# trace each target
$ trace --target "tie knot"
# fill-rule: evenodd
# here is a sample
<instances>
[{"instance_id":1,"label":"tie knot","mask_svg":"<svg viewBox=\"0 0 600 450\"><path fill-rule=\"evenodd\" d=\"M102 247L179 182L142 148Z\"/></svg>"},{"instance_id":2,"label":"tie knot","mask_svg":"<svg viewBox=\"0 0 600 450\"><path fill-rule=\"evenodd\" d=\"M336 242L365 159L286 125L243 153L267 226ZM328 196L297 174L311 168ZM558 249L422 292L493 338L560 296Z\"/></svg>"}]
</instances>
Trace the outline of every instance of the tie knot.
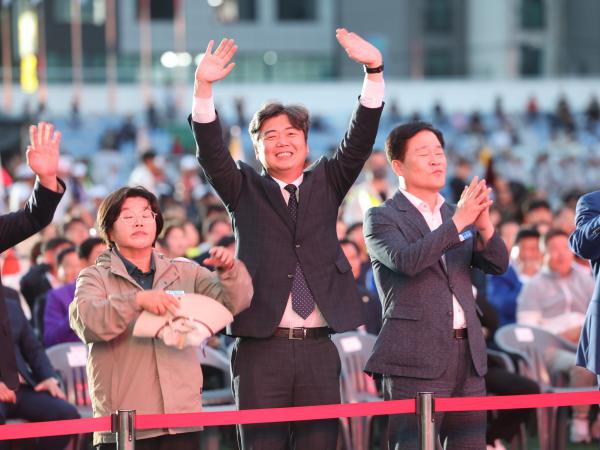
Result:
<instances>
[{"instance_id":1,"label":"tie knot","mask_svg":"<svg viewBox=\"0 0 600 450\"><path fill-rule=\"evenodd\" d=\"M283 188L291 194L289 195L293 195L295 194L297 190L297 186L296 186L293 184L289 184L287 185Z\"/></svg>"}]
</instances>

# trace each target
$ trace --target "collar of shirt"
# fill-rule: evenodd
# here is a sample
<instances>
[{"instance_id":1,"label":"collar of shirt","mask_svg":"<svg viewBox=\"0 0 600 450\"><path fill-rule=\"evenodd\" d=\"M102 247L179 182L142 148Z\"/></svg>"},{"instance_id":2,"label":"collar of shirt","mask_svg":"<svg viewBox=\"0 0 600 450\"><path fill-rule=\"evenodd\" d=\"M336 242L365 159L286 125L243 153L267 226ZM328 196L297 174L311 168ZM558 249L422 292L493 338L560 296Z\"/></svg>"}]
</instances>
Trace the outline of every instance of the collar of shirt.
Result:
<instances>
[{"instance_id":1,"label":"collar of shirt","mask_svg":"<svg viewBox=\"0 0 600 450\"><path fill-rule=\"evenodd\" d=\"M150 268L149 272L144 273L134 264L127 259L115 248L113 248L114 251L119 257L123 262L128 273L132 278L136 279L140 276L147 276L155 272L155 263L154 258L152 253L151 257L151 261Z\"/></svg>"},{"instance_id":2,"label":"collar of shirt","mask_svg":"<svg viewBox=\"0 0 600 450\"><path fill-rule=\"evenodd\" d=\"M287 183L278 179L274 177L272 177L274 181L278 184L281 190L284 190L285 186L289 184L293 184L297 187L299 187L303 180L303 174L304 176L303 172L298 178L291 183Z\"/></svg>"},{"instance_id":3,"label":"collar of shirt","mask_svg":"<svg viewBox=\"0 0 600 450\"><path fill-rule=\"evenodd\" d=\"M425 212L434 213L434 214L438 212L445 201L444 197L438 193L436 200L436 204L433 211L432 211L427 203L423 200L405 190L401 188L399 189L405 197L422 213Z\"/></svg>"}]
</instances>

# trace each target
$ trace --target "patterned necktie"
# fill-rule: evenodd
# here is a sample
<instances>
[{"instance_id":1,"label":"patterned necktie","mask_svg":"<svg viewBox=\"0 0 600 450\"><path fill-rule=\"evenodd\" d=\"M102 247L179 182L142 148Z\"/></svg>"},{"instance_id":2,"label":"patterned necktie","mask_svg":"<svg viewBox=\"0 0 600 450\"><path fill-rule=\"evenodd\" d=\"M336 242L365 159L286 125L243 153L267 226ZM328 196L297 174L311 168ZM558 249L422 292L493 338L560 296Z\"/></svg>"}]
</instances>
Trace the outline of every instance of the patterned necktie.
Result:
<instances>
[{"instance_id":1,"label":"patterned necktie","mask_svg":"<svg viewBox=\"0 0 600 450\"><path fill-rule=\"evenodd\" d=\"M315 307L314 299L306 281L305 277L299 262L299 260L296 265L291 292L292 300L292 309L301 317L305 319L311 314ZM284 189L290 193L290 197L288 203L288 211L293 222L296 223L298 210L298 203L296 195L297 187L292 184L287 184Z\"/></svg>"}]
</instances>

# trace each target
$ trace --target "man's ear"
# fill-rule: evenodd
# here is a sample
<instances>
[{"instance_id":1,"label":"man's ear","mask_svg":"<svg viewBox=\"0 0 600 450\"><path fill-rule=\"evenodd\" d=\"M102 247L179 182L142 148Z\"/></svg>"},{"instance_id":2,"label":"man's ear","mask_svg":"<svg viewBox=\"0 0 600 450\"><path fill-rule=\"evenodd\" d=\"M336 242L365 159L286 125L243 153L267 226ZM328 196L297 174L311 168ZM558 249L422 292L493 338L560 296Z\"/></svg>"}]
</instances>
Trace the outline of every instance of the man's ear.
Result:
<instances>
[{"instance_id":1,"label":"man's ear","mask_svg":"<svg viewBox=\"0 0 600 450\"><path fill-rule=\"evenodd\" d=\"M253 144L253 146L255 154L255 159L259 161L260 161L259 158L258 146L255 142L255 144Z\"/></svg>"},{"instance_id":2,"label":"man's ear","mask_svg":"<svg viewBox=\"0 0 600 450\"><path fill-rule=\"evenodd\" d=\"M391 161L392 170L398 177L403 176L403 163L399 160L395 159Z\"/></svg>"}]
</instances>

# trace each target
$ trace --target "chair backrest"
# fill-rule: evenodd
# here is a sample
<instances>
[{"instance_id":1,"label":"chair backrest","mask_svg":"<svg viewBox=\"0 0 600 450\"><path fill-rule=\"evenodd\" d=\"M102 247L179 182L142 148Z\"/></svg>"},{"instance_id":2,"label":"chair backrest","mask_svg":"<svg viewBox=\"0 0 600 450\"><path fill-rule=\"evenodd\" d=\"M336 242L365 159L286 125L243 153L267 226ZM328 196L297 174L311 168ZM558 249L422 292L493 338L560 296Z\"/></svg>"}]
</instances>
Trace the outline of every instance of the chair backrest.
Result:
<instances>
[{"instance_id":1,"label":"chair backrest","mask_svg":"<svg viewBox=\"0 0 600 450\"><path fill-rule=\"evenodd\" d=\"M549 350L558 349L575 352L576 348L573 344L560 337L540 328L536 327L517 324L510 324L502 327L496 331L494 339L499 348L504 351L518 355L526 364L526 375L541 383L548 385L553 385L552 381L547 369L544 356Z\"/></svg>"},{"instance_id":2,"label":"chair backrest","mask_svg":"<svg viewBox=\"0 0 600 450\"><path fill-rule=\"evenodd\" d=\"M64 390L68 401L78 407L91 405L91 400L89 395L87 374L86 370L87 354L87 347L83 342L60 343L45 350L51 363L60 376L62 381Z\"/></svg>"},{"instance_id":3,"label":"chair backrest","mask_svg":"<svg viewBox=\"0 0 600 450\"><path fill-rule=\"evenodd\" d=\"M377 336L352 331L333 335L332 340L338 350L341 361L341 389L342 401L347 403L357 401L357 394L364 393L373 395L377 395L377 389L373 378L364 373L364 368L371 353Z\"/></svg>"}]
</instances>

